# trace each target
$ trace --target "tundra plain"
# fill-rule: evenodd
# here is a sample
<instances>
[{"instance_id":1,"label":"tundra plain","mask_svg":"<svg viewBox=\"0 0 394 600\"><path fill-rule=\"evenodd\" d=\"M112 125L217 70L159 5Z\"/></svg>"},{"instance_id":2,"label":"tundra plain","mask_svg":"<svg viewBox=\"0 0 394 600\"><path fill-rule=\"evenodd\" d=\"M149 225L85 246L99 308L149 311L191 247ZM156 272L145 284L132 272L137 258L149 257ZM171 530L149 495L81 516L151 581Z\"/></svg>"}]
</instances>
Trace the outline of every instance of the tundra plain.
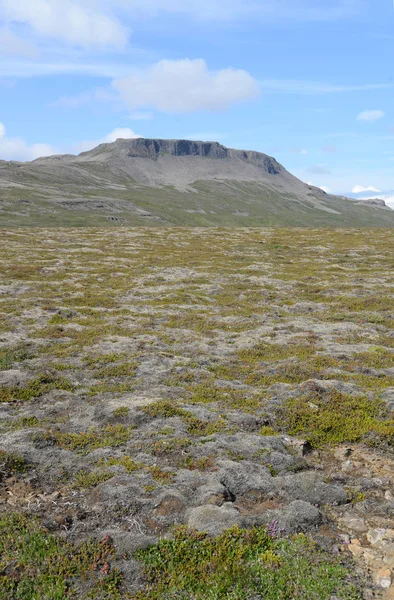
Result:
<instances>
[{"instance_id":1,"label":"tundra plain","mask_svg":"<svg viewBox=\"0 0 394 600\"><path fill-rule=\"evenodd\" d=\"M0 513L0 596L5 599L130 598L141 600L167 598L349 600L394 598L394 242L391 229L348 229L174 228L60 229L3 229L0 238Z\"/></svg>"}]
</instances>

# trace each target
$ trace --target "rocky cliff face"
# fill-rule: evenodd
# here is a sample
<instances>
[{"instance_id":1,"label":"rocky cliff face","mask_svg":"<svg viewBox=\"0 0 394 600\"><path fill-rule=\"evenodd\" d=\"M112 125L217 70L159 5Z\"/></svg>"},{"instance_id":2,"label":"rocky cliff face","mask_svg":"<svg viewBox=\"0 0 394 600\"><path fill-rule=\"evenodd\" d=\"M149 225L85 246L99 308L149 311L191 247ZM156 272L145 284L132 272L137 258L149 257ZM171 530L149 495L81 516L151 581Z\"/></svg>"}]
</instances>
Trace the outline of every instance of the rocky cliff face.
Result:
<instances>
[{"instance_id":1,"label":"rocky cliff face","mask_svg":"<svg viewBox=\"0 0 394 600\"><path fill-rule=\"evenodd\" d=\"M155 160L162 156L168 155L178 157L197 157L221 160L227 160L236 159L263 169L268 173L272 175L278 174L284 170L282 166L273 158L265 154L257 152L233 149L228 148L216 142L208 142L185 140L176 140L156 139L139 138L135 139L118 139L114 144L102 144L92 151L83 153L81 156L97 155L97 151L106 151L111 147L126 153L129 158L147 158Z\"/></svg>"}]
</instances>

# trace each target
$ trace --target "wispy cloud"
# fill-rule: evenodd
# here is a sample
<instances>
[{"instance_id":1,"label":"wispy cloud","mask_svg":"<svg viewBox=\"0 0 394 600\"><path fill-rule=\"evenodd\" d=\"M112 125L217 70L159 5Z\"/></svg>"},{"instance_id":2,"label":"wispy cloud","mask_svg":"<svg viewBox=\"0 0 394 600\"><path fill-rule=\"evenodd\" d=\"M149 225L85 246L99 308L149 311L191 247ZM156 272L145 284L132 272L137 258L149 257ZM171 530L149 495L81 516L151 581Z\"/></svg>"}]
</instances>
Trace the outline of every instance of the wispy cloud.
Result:
<instances>
[{"instance_id":1,"label":"wispy cloud","mask_svg":"<svg viewBox=\"0 0 394 600\"><path fill-rule=\"evenodd\" d=\"M357 120L361 121L370 122L375 122L378 120L382 119L385 115L384 111L380 110L369 110L358 113Z\"/></svg>"},{"instance_id":2,"label":"wispy cloud","mask_svg":"<svg viewBox=\"0 0 394 600\"><path fill-rule=\"evenodd\" d=\"M83 2L77 0L29 0L0 0L0 11L3 18L11 23L20 23L26 25L35 34L44 38L55 39L68 44L85 47L106 46L119 48L126 46L128 41L128 31L118 18L110 13L110 2L104 2L101 9L98 2Z\"/></svg>"},{"instance_id":3,"label":"wispy cloud","mask_svg":"<svg viewBox=\"0 0 394 600\"><path fill-rule=\"evenodd\" d=\"M335 93L358 92L369 91L383 89L393 88L394 84L390 83L374 83L368 84L340 85L315 81L301 80L294 80L282 79L280 80L264 80L260 81L260 86L265 93L297 94L304 95L324 94Z\"/></svg>"},{"instance_id":4,"label":"wispy cloud","mask_svg":"<svg viewBox=\"0 0 394 600\"><path fill-rule=\"evenodd\" d=\"M185 0L132 0L112 0L115 4L130 12L134 18L143 17L157 17L164 14L181 15L200 20L211 20L223 22L248 18L258 19L260 21L287 21L308 22L331 21L355 16L363 13L366 6L365 0L328 0L317 2L313 0L263 0L199 0L199 2L185 2Z\"/></svg>"},{"instance_id":5,"label":"wispy cloud","mask_svg":"<svg viewBox=\"0 0 394 600\"><path fill-rule=\"evenodd\" d=\"M293 154L306 155L308 154L308 150L301 148L292 147L291 149L290 147L288 151Z\"/></svg>"},{"instance_id":6,"label":"wispy cloud","mask_svg":"<svg viewBox=\"0 0 394 600\"><path fill-rule=\"evenodd\" d=\"M27 78L38 76L48 76L60 74L77 74L110 79L125 76L130 70L130 66L123 63L90 62L74 61L66 62L34 61L6 60L0 60L0 77Z\"/></svg>"},{"instance_id":7,"label":"wispy cloud","mask_svg":"<svg viewBox=\"0 0 394 600\"><path fill-rule=\"evenodd\" d=\"M133 111L128 117L130 120L135 121L150 121L150 120L154 119L154 115L152 112L146 111Z\"/></svg>"},{"instance_id":8,"label":"wispy cloud","mask_svg":"<svg viewBox=\"0 0 394 600\"><path fill-rule=\"evenodd\" d=\"M319 165L314 165L308 168L307 171L308 173L316 175L330 175L333 173L328 168L326 164L317 164Z\"/></svg>"},{"instance_id":9,"label":"wispy cloud","mask_svg":"<svg viewBox=\"0 0 394 600\"><path fill-rule=\"evenodd\" d=\"M37 58L39 54L38 48L34 43L22 38L6 27L0 27L0 57L7 57L14 56L33 58Z\"/></svg>"}]
</instances>

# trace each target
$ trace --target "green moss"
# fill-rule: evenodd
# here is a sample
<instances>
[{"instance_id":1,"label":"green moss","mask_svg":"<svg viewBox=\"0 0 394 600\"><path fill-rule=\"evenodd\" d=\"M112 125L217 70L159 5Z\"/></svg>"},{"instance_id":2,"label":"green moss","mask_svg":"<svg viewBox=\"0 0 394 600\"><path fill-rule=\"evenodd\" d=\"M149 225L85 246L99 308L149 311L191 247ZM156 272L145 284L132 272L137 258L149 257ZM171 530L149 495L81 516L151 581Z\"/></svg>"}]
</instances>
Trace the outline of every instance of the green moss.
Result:
<instances>
[{"instance_id":1,"label":"green moss","mask_svg":"<svg viewBox=\"0 0 394 600\"><path fill-rule=\"evenodd\" d=\"M153 466L149 468L149 471L152 477L156 480L165 485L172 484L174 481L175 473L167 471L162 470L159 466Z\"/></svg>"},{"instance_id":2,"label":"green moss","mask_svg":"<svg viewBox=\"0 0 394 600\"><path fill-rule=\"evenodd\" d=\"M350 488L345 488L347 493L348 501L349 502L353 505L364 501L366 497L366 494L357 490Z\"/></svg>"},{"instance_id":3,"label":"green moss","mask_svg":"<svg viewBox=\"0 0 394 600\"><path fill-rule=\"evenodd\" d=\"M75 390L75 386L67 379L63 377L58 377L45 373L30 381L29 384L23 387L8 387L4 386L0 387L0 402L12 402L21 401L26 402L39 397L55 389L60 390L69 391L71 392Z\"/></svg>"},{"instance_id":4,"label":"green moss","mask_svg":"<svg viewBox=\"0 0 394 600\"><path fill-rule=\"evenodd\" d=\"M158 456L165 455L170 455L181 451L187 448L194 443L192 441L190 438L166 438L166 439L154 441L151 445L150 448L153 453Z\"/></svg>"},{"instance_id":5,"label":"green moss","mask_svg":"<svg viewBox=\"0 0 394 600\"><path fill-rule=\"evenodd\" d=\"M256 528L246 531L236 526L215 538L183 528L177 529L173 540L161 540L158 545L137 552L136 557L144 563L148 585L147 589L136 594L136 600L158 600L184 598L222 600L247 600L253 597L261 597L265 600L329 600L335 595L344 600L361 600L362 594L349 581L349 572L336 557L322 552L303 534L284 540L270 538L266 529Z\"/></svg>"},{"instance_id":6,"label":"green moss","mask_svg":"<svg viewBox=\"0 0 394 600\"><path fill-rule=\"evenodd\" d=\"M373 400L365 396L352 396L333 390L324 395L313 394L299 398L292 398L286 402L281 412L281 423L290 435L301 436L307 440L313 447L318 448L326 445L339 444L343 442L355 442L365 438L368 434L375 433L381 438L392 444L394 440L394 420L384 420L385 404L377 399Z\"/></svg>"},{"instance_id":7,"label":"green moss","mask_svg":"<svg viewBox=\"0 0 394 600\"><path fill-rule=\"evenodd\" d=\"M225 432L231 432L227 422L222 418L217 419L213 421L204 421L192 415L188 416L184 416L183 420L186 425L188 434L203 437L212 435L216 433Z\"/></svg>"},{"instance_id":8,"label":"green moss","mask_svg":"<svg viewBox=\"0 0 394 600\"><path fill-rule=\"evenodd\" d=\"M121 364L115 364L108 366L103 367L97 371L96 371L94 376L97 378L106 378L129 377L134 377L136 372L136 363L123 363Z\"/></svg>"},{"instance_id":9,"label":"green moss","mask_svg":"<svg viewBox=\"0 0 394 600\"><path fill-rule=\"evenodd\" d=\"M89 356L84 357L83 362L89 369L103 368L109 364L118 362L120 360L125 356L122 354L110 353L112 354L87 355Z\"/></svg>"},{"instance_id":10,"label":"green moss","mask_svg":"<svg viewBox=\"0 0 394 600\"><path fill-rule=\"evenodd\" d=\"M25 472L28 468L28 462L22 456L17 453L0 450L0 470L1 470L8 474L17 473L21 473Z\"/></svg>"},{"instance_id":11,"label":"green moss","mask_svg":"<svg viewBox=\"0 0 394 600\"><path fill-rule=\"evenodd\" d=\"M31 359L33 355L32 351L29 346L21 344L21 345L11 348L7 348L0 350L0 371L3 370L11 369L15 362L22 362L26 360Z\"/></svg>"},{"instance_id":12,"label":"green moss","mask_svg":"<svg viewBox=\"0 0 394 600\"><path fill-rule=\"evenodd\" d=\"M276 430L269 426L262 426L259 432L261 436L277 436L278 434L278 432Z\"/></svg>"},{"instance_id":13,"label":"green moss","mask_svg":"<svg viewBox=\"0 0 394 600\"><path fill-rule=\"evenodd\" d=\"M127 417L130 411L130 409L126 406L122 406L120 407L119 407L113 411L113 415L120 418Z\"/></svg>"},{"instance_id":14,"label":"green moss","mask_svg":"<svg viewBox=\"0 0 394 600\"><path fill-rule=\"evenodd\" d=\"M178 407L176 403L168 402L170 401L162 400L155 402L141 408L146 414L155 418L169 418L177 416L183 416L189 414L188 412Z\"/></svg>"},{"instance_id":15,"label":"green moss","mask_svg":"<svg viewBox=\"0 0 394 600\"><path fill-rule=\"evenodd\" d=\"M130 474L134 473L134 472L145 468L145 465L141 463L137 463L129 456L123 456L119 458L118 457L114 457L107 459L100 459L98 466L108 467L116 465L123 466L126 471Z\"/></svg>"},{"instance_id":16,"label":"green moss","mask_svg":"<svg viewBox=\"0 0 394 600\"><path fill-rule=\"evenodd\" d=\"M109 539L104 539L100 542L88 541L76 546L50 534L40 524L37 519L29 515L11 514L2 514L0 518L0 529L2 533L0 537L0 597L5 600L25 600L29 599L56 600L81 599L85 598L115 600L121 600L120 588L122 579L120 572L112 568L109 561L114 558L114 549Z\"/></svg>"},{"instance_id":17,"label":"green moss","mask_svg":"<svg viewBox=\"0 0 394 600\"><path fill-rule=\"evenodd\" d=\"M192 392L189 402L192 404L197 403L207 404L217 402L225 402L227 397L225 392L219 388L216 388L213 383L209 384L208 382L203 384L189 388Z\"/></svg>"},{"instance_id":18,"label":"green moss","mask_svg":"<svg viewBox=\"0 0 394 600\"><path fill-rule=\"evenodd\" d=\"M212 456L205 456L197 459L189 455L181 459L179 466L180 468L184 468L190 470L197 470L204 471L209 470L214 468L215 464L215 458Z\"/></svg>"},{"instance_id":19,"label":"green moss","mask_svg":"<svg viewBox=\"0 0 394 600\"><path fill-rule=\"evenodd\" d=\"M74 487L79 488L85 488L94 487L114 477L114 473L107 471L95 471L91 472L85 471L80 471L76 476L75 480Z\"/></svg>"},{"instance_id":20,"label":"green moss","mask_svg":"<svg viewBox=\"0 0 394 600\"><path fill-rule=\"evenodd\" d=\"M102 429L95 429L93 428L86 432L76 433L63 433L52 431L47 431L42 437L48 441L52 441L61 447L68 450L86 454L98 448L105 447L117 447L126 444L132 434L133 428L119 425L109 425Z\"/></svg>"}]
</instances>

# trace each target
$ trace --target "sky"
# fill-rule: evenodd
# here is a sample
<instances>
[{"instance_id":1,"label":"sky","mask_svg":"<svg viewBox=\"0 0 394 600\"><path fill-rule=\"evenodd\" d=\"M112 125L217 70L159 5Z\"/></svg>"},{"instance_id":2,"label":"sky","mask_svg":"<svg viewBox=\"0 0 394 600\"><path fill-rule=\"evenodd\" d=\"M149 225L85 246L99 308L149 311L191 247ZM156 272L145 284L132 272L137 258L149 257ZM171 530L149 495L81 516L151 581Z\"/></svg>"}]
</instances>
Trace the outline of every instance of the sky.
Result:
<instances>
[{"instance_id":1,"label":"sky","mask_svg":"<svg viewBox=\"0 0 394 600\"><path fill-rule=\"evenodd\" d=\"M394 207L394 0L179 0L0 0L0 159L25 161L53 153L77 153L121 137L142 137L214 140L230 147L257 150L273 156L299 178L333 193L386 198Z\"/></svg>"}]
</instances>

